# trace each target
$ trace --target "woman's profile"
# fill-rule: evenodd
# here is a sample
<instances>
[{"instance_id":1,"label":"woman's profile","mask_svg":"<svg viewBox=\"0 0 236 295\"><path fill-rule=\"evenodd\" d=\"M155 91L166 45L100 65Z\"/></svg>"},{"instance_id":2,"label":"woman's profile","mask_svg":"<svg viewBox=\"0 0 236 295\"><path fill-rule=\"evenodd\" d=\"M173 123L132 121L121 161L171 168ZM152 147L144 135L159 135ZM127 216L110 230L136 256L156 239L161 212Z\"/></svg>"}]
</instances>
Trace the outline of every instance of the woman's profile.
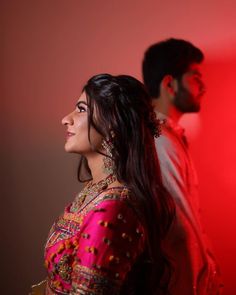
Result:
<instances>
[{"instance_id":1,"label":"woman's profile","mask_svg":"<svg viewBox=\"0 0 236 295\"><path fill-rule=\"evenodd\" d=\"M45 247L45 263L48 275L45 284L44 294L103 294L164 294L167 289L169 274L169 265L161 247L161 243L170 225L174 215L174 206L172 200L163 188L154 143L154 135L158 136L158 124L153 113L150 100L141 82L130 76L114 76L107 74L100 74L91 78L84 87L81 95L77 102L74 110L63 118L62 122L66 127L66 139L65 148L66 152L80 154L81 158L78 173L79 180L85 182L84 188L67 207L51 228ZM37 286L31 293L37 295Z\"/></svg>"}]
</instances>

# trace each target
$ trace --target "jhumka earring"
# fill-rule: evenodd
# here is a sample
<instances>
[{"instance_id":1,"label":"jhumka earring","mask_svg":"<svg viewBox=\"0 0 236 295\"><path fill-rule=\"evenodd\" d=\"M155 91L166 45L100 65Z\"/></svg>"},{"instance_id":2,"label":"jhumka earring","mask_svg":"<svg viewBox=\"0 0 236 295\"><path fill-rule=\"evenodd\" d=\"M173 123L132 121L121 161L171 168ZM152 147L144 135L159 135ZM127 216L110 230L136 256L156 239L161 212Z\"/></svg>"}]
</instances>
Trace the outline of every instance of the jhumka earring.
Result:
<instances>
[{"instance_id":1,"label":"jhumka earring","mask_svg":"<svg viewBox=\"0 0 236 295\"><path fill-rule=\"evenodd\" d=\"M111 140L109 139L103 139L102 143L101 145L104 150L106 154L106 156L104 156L103 161L104 166L103 168L105 173L108 174L114 174L115 166L114 161L112 157L112 151L114 147Z\"/></svg>"}]
</instances>

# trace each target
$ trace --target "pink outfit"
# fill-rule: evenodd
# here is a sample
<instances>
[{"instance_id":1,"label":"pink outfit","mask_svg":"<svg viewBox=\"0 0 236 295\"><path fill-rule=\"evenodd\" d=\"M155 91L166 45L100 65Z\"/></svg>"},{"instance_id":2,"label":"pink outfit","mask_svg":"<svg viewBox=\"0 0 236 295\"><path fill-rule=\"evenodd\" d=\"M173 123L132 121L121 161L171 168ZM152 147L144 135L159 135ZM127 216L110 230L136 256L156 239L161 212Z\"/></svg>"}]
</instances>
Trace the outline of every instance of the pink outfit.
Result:
<instances>
[{"instance_id":1,"label":"pink outfit","mask_svg":"<svg viewBox=\"0 0 236 295\"><path fill-rule=\"evenodd\" d=\"M82 206L75 212L70 210L72 203L67 207L64 212L54 224L50 232L45 248L45 263L48 273L46 294L118 294L124 283L127 279L127 275L130 271L134 263L140 256L144 250L145 236L143 227L135 211L135 207L129 192L125 187L118 187L105 190L101 193L91 202L86 206Z\"/></svg>"}]
</instances>

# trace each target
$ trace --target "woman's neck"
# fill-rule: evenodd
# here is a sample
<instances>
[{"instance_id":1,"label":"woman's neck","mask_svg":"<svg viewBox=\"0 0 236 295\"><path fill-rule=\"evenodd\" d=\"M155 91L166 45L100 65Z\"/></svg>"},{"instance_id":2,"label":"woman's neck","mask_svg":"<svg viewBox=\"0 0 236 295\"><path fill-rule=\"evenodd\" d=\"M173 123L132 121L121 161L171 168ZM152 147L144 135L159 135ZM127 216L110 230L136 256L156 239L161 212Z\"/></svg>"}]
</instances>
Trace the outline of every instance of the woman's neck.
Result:
<instances>
[{"instance_id":1,"label":"woman's neck","mask_svg":"<svg viewBox=\"0 0 236 295\"><path fill-rule=\"evenodd\" d=\"M89 154L91 155L86 156L88 163L88 165L90 169L92 177L94 183L98 182L103 179L107 177L107 174L103 171L102 166L103 168L103 158L104 156L100 154L96 153Z\"/></svg>"},{"instance_id":2,"label":"woman's neck","mask_svg":"<svg viewBox=\"0 0 236 295\"><path fill-rule=\"evenodd\" d=\"M93 154L86 157L88 162L88 165L90 169L92 177L93 183L97 183L102 180L108 177L108 176L113 173L107 173L104 168L104 160L103 162L104 157L103 155L96 153L97 154ZM117 180L116 180L109 186L121 186L122 184Z\"/></svg>"}]
</instances>

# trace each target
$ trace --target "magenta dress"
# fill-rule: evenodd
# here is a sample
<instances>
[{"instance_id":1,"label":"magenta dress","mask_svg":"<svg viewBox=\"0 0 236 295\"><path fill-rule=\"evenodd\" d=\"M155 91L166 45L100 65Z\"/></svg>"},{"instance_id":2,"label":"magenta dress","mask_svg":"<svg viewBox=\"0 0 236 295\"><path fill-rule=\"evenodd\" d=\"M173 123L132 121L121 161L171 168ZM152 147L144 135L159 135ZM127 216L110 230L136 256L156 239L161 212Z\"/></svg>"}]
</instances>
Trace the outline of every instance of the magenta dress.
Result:
<instances>
[{"instance_id":1,"label":"magenta dress","mask_svg":"<svg viewBox=\"0 0 236 295\"><path fill-rule=\"evenodd\" d=\"M129 276L135 285L135 276L130 274L144 252L146 239L144 229L140 219L135 209L135 202L131 196L130 192L124 187L109 188L98 194L89 204L76 207L75 202L66 207L64 212L54 224L50 232L45 248L45 264L47 269L48 275L45 294L87 294L91 295L98 294L119 294L124 287L129 285Z\"/></svg>"}]
</instances>

